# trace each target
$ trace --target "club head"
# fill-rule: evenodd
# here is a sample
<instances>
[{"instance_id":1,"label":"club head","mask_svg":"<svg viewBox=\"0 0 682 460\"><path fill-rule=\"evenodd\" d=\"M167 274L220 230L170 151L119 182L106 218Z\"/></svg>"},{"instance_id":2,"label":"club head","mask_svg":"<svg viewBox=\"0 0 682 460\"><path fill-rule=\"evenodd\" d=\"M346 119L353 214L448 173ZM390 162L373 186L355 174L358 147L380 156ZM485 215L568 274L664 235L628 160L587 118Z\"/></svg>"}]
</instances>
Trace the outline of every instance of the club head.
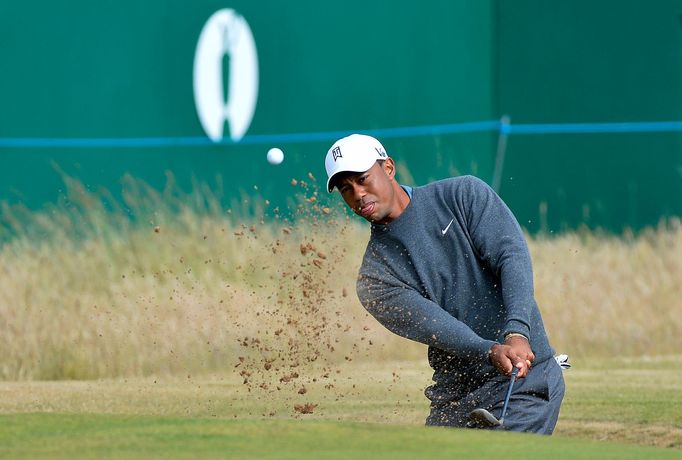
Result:
<instances>
[{"instance_id":1,"label":"club head","mask_svg":"<svg viewBox=\"0 0 682 460\"><path fill-rule=\"evenodd\" d=\"M478 408L469 413L469 420L474 423L478 426L483 427L496 427L502 425L501 421L491 414L488 410L482 408Z\"/></svg>"},{"instance_id":2,"label":"club head","mask_svg":"<svg viewBox=\"0 0 682 460\"><path fill-rule=\"evenodd\" d=\"M571 362L570 364L568 355L564 354L560 354L560 355L555 356L555 359L563 371L571 368Z\"/></svg>"}]
</instances>

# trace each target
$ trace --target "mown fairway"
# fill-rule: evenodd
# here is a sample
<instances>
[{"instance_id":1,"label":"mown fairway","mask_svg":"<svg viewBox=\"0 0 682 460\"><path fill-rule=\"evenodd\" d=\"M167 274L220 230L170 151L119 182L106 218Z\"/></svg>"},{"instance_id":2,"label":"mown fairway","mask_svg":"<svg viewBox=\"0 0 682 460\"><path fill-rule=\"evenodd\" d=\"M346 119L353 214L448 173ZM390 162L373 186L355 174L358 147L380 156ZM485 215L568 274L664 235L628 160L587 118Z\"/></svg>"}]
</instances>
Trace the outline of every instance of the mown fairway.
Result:
<instances>
[{"instance_id":1,"label":"mown fairway","mask_svg":"<svg viewBox=\"0 0 682 460\"><path fill-rule=\"evenodd\" d=\"M429 380L428 370L418 361L385 363L375 368L365 364L341 366L331 389L325 389L326 382L306 382L306 395L288 397L289 392L251 392L232 374L192 378L155 378L74 382L0 383L0 458L33 457L109 457L336 458L451 458L456 454L488 459L502 455L529 455L533 458L680 458L682 443L682 397L678 383L682 377L682 357L665 359L583 363L565 373L569 389L555 437L547 438L529 435L426 428L421 425L427 409L422 390ZM312 414L298 414L293 405L307 403L316 404Z\"/></svg>"},{"instance_id":2,"label":"mown fairway","mask_svg":"<svg viewBox=\"0 0 682 460\"><path fill-rule=\"evenodd\" d=\"M3 458L25 457L82 458L122 457L133 458L247 458L309 459L384 458L408 459L421 458L498 458L504 456L563 459L589 458L610 459L679 459L679 451L560 438L549 439L528 435L386 425L316 421L225 421L202 418L195 418L87 415L44 415L3 416L2 449Z\"/></svg>"}]
</instances>

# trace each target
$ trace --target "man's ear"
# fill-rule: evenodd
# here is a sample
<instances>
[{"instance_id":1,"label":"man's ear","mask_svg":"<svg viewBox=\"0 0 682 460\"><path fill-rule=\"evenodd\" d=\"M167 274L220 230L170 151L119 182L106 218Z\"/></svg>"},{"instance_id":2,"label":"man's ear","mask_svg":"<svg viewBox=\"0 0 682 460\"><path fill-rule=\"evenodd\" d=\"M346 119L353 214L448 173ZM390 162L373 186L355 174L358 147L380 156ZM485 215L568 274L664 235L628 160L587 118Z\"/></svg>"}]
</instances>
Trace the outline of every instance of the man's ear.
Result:
<instances>
[{"instance_id":1,"label":"man's ear","mask_svg":"<svg viewBox=\"0 0 682 460\"><path fill-rule=\"evenodd\" d=\"M382 167L387 175L390 179L394 179L396 171L394 160L390 157L387 157L383 162L383 163Z\"/></svg>"}]
</instances>

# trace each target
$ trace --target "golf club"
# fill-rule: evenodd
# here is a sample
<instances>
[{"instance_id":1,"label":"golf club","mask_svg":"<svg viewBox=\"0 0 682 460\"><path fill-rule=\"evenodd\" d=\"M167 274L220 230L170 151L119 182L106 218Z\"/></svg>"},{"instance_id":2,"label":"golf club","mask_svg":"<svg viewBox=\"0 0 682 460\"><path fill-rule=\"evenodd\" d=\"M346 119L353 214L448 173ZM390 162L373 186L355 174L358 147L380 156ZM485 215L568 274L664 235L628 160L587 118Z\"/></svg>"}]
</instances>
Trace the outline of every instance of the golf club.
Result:
<instances>
[{"instance_id":1,"label":"golf club","mask_svg":"<svg viewBox=\"0 0 682 460\"><path fill-rule=\"evenodd\" d=\"M565 354L561 354L556 356L555 355L555 359L563 371L571 368L572 367L569 361L569 356Z\"/></svg>"},{"instance_id":2,"label":"golf club","mask_svg":"<svg viewBox=\"0 0 682 460\"><path fill-rule=\"evenodd\" d=\"M501 415L499 420L487 410L482 408L478 408L472 411L469 415L470 421L474 422L478 425L485 427L489 427L502 426L503 424L512 391L519 369L514 367L512 371L511 378L505 399Z\"/></svg>"}]
</instances>

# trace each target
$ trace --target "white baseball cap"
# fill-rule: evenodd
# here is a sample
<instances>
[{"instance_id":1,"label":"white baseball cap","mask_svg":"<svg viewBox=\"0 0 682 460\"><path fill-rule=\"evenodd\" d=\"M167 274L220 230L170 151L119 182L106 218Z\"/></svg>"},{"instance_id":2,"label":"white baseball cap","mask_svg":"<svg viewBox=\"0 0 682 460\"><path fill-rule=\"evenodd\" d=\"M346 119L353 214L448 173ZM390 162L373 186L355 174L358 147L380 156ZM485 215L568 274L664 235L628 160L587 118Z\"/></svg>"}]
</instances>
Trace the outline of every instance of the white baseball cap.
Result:
<instances>
[{"instance_id":1,"label":"white baseball cap","mask_svg":"<svg viewBox=\"0 0 682 460\"><path fill-rule=\"evenodd\" d=\"M333 188L332 179L336 174L344 172L363 172L369 170L377 160L384 160L388 158L386 150L378 140L371 136L359 134L353 134L336 141L328 151L325 160L325 166L328 177L327 186L328 192L332 192Z\"/></svg>"}]
</instances>

